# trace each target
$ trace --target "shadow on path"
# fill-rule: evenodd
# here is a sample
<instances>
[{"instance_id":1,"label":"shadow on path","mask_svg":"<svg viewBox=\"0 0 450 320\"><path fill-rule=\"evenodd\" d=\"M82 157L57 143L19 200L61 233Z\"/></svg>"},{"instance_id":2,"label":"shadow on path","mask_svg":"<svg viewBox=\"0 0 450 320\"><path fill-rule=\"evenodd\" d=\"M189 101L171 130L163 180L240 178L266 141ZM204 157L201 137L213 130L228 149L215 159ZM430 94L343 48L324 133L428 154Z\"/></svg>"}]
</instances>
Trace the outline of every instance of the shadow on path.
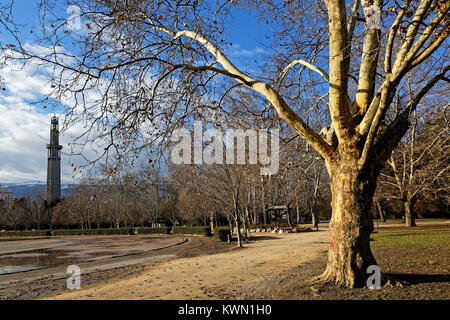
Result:
<instances>
[{"instance_id":1,"label":"shadow on path","mask_svg":"<svg viewBox=\"0 0 450 320\"><path fill-rule=\"evenodd\" d=\"M276 240L281 238L274 236L252 236L252 240L254 241L267 240Z\"/></svg>"},{"instance_id":2,"label":"shadow on path","mask_svg":"<svg viewBox=\"0 0 450 320\"><path fill-rule=\"evenodd\" d=\"M436 282L450 282L450 274L404 274L388 273L386 275L400 281L405 281L411 284L429 283Z\"/></svg>"}]
</instances>

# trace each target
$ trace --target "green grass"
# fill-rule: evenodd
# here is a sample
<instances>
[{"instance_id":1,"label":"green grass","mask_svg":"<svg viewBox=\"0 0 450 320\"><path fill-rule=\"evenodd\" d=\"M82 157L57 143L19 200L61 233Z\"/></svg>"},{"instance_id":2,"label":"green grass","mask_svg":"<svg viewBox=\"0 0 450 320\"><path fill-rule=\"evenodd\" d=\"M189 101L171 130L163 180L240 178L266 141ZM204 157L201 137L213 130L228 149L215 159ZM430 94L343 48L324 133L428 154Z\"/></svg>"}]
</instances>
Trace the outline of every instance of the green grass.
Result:
<instances>
[{"instance_id":1,"label":"green grass","mask_svg":"<svg viewBox=\"0 0 450 320\"><path fill-rule=\"evenodd\" d=\"M429 247L448 248L448 244L450 243L450 228L443 228L439 229L402 231L392 231L382 230L372 234L371 237L372 241L370 246L375 247L383 246L392 247Z\"/></svg>"}]
</instances>

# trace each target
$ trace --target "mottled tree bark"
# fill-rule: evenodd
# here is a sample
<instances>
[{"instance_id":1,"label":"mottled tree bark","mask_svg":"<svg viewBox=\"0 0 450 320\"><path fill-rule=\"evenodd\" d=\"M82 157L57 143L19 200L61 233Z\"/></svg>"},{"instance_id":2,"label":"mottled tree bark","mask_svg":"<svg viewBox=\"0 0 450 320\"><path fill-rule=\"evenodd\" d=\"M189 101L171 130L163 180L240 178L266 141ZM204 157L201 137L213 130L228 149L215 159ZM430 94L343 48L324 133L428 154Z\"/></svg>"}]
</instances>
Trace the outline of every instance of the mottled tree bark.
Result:
<instances>
[{"instance_id":1,"label":"mottled tree bark","mask_svg":"<svg viewBox=\"0 0 450 320\"><path fill-rule=\"evenodd\" d=\"M373 167L365 170L357 170L357 151L350 154L341 155L339 160L326 164L331 178L332 206L332 218L330 222L330 245L326 271L318 278L327 281L331 281L347 287L359 287L365 284L367 266L377 264L370 248L370 234L373 230L373 222L369 214L376 185L376 179L379 172L378 168Z\"/></svg>"},{"instance_id":2,"label":"mottled tree bark","mask_svg":"<svg viewBox=\"0 0 450 320\"><path fill-rule=\"evenodd\" d=\"M407 200L403 202L405 214L405 218L406 226L411 227L417 226L416 225L413 210L414 203L412 201L408 200Z\"/></svg>"}]
</instances>

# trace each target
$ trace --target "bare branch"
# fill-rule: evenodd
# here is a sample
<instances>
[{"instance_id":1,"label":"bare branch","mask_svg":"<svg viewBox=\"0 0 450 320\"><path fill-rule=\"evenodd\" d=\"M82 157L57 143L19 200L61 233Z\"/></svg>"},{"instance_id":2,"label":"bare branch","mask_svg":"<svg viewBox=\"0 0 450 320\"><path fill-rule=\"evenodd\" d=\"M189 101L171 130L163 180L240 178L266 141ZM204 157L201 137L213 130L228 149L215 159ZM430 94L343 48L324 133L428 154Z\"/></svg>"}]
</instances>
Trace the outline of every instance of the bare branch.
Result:
<instances>
[{"instance_id":1,"label":"bare branch","mask_svg":"<svg viewBox=\"0 0 450 320\"><path fill-rule=\"evenodd\" d=\"M299 59L293 61L286 66L283 70L278 77L276 82L274 83L281 83L286 75L289 71L289 70L299 64L303 65L319 74L328 82L329 82L329 76L326 71L304 60Z\"/></svg>"}]
</instances>

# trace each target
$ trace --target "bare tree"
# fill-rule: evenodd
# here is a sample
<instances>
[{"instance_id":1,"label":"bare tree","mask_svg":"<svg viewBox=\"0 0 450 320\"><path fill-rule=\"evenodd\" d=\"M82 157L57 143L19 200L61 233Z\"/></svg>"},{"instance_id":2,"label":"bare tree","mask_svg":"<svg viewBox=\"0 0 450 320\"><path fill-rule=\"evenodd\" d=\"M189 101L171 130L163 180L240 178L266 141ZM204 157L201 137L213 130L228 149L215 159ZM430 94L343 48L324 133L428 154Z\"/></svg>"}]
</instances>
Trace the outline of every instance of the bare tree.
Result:
<instances>
[{"instance_id":1,"label":"bare tree","mask_svg":"<svg viewBox=\"0 0 450 320\"><path fill-rule=\"evenodd\" d=\"M397 199L402 201L405 214L405 221L407 226L415 226L414 209L415 203L425 194L438 193L447 189L446 185L449 179L449 170L450 166L448 162L449 156L449 127L445 117L439 113L437 114L430 109L418 111L426 113L420 116L414 111L413 124L405 139L387 161L391 169L381 173L382 179L383 191L385 199Z\"/></svg>"}]
</instances>

